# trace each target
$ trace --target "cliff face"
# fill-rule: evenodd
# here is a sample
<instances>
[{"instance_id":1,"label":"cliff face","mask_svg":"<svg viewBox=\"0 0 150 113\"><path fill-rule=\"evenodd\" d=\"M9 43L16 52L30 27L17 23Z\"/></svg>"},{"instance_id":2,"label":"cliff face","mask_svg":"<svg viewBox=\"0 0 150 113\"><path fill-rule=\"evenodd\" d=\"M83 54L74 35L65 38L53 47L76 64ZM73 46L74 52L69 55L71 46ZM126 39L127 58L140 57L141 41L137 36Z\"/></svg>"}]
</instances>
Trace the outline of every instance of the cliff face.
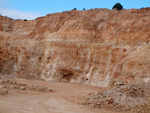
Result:
<instances>
[{"instance_id":1,"label":"cliff face","mask_svg":"<svg viewBox=\"0 0 150 113\"><path fill-rule=\"evenodd\" d=\"M150 36L150 8L141 9L121 10L122 11L103 9L98 9L83 11L69 11L61 13L51 14L44 17L41 17L36 20L27 21L21 20L15 20L4 17L1 17L0 26L1 30L0 35L0 73L5 75L21 77L32 79L39 78L46 80L52 80L70 82L75 82L88 84L93 85L106 87L115 80L123 80L127 82L139 81L140 82L150 82Z\"/></svg>"}]
</instances>

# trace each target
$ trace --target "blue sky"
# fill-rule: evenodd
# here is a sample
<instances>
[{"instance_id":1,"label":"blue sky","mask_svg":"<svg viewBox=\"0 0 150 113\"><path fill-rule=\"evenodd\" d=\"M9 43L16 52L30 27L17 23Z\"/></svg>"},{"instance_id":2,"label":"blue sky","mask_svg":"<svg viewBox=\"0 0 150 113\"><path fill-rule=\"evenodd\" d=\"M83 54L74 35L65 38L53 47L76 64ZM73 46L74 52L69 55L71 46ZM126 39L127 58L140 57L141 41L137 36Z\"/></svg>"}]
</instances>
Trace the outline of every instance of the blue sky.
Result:
<instances>
[{"instance_id":1,"label":"blue sky","mask_svg":"<svg viewBox=\"0 0 150 113\"><path fill-rule=\"evenodd\" d=\"M57 12L68 11L74 8L78 8L76 9L81 10L84 8L86 9L97 8L106 8L111 9L115 3L121 3L125 9L137 8L138 9L144 7L150 7L150 0L0 0L0 13L4 16L8 15L6 16L16 19L34 19L37 17L41 16L45 16L46 14L53 13Z\"/></svg>"}]
</instances>

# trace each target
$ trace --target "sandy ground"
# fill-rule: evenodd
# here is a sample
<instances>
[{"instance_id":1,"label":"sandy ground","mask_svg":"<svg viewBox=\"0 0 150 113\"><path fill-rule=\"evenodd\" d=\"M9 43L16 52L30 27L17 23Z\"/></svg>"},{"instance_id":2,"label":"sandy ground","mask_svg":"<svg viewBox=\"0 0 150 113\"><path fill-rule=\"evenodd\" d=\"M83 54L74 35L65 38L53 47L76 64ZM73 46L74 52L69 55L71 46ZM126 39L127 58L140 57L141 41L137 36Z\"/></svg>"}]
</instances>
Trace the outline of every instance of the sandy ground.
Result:
<instances>
[{"instance_id":1,"label":"sandy ground","mask_svg":"<svg viewBox=\"0 0 150 113\"><path fill-rule=\"evenodd\" d=\"M17 81L31 85L30 84L38 85L47 86L53 89L55 91L51 92L39 92L27 91L23 91L17 90L9 91L9 94L8 94L4 96L0 96L0 113L118 113L120 112L108 111L101 109L94 109L84 105L78 104L72 101L72 98L80 96L93 92L103 90L102 88L94 87L85 85L75 84L63 83L53 82L49 82L33 80L15 79L13 80L16 81Z\"/></svg>"}]
</instances>

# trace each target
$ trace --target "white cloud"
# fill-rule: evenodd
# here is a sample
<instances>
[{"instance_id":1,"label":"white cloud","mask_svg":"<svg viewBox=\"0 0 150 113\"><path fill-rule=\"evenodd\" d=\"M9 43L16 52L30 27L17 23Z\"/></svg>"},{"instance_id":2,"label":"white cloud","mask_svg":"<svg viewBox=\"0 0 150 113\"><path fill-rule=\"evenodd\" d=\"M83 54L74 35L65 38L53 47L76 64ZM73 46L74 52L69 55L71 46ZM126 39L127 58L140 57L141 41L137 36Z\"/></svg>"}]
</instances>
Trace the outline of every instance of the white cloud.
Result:
<instances>
[{"instance_id":1,"label":"white cloud","mask_svg":"<svg viewBox=\"0 0 150 113\"><path fill-rule=\"evenodd\" d=\"M7 16L14 19L26 19L31 20L36 18L42 15L40 15L40 14L32 12L25 12L16 10L8 9L4 9L0 8L0 14L1 12L3 16Z\"/></svg>"}]
</instances>

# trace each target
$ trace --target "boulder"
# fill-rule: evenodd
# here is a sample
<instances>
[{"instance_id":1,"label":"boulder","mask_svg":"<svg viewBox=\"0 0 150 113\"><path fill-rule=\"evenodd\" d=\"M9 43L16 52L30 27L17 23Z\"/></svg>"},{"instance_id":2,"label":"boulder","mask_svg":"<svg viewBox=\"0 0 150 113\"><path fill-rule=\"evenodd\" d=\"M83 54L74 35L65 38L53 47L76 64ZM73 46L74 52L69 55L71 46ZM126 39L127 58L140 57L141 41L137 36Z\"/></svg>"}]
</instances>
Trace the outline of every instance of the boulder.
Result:
<instances>
[{"instance_id":1,"label":"boulder","mask_svg":"<svg viewBox=\"0 0 150 113\"><path fill-rule=\"evenodd\" d=\"M115 100L111 97L109 97L105 100L109 103L107 104L112 104L114 101Z\"/></svg>"},{"instance_id":2,"label":"boulder","mask_svg":"<svg viewBox=\"0 0 150 113\"><path fill-rule=\"evenodd\" d=\"M4 85L0 85L0 89L6 88L6 86Z\"/></svg>"},{"instance_id":3,"label":"boulder","mask_svg":"<svg viewBox=\"0 0 150 113\"><path fill-rule=\"evenodd\" d=\"M46 91L47 92L51 92L53 90L50 88L46 88L45 92Z\"/></svg>"},{"instance_id":4,"label":"boulder","mask_svg":"<svg viewBox=\"0 0 150 113\"><path fill-rule=\"evenodd\" d=\"M17 89L15 86L11 85L8 87L12 89Z\"/></svg>"},{"instance_id":5,"label":"boulder","mask_svg":"<svg viewBox=\"0 0 150 113\"><path fill-rule=\"evenodd\" d=\"M116 81L114 84L114 86L120 86L124 85L124 82L122 81Z\"/></svg>"},{"instance_id":6,"label":"boulder","mask_svg":"<svg viewBox=\"0 0 150 113\"><path fill-rule=\"evenodd\" d=\"M25 90L28 89L24 86L21 86L20 88L21 90Z\"/></svg>"},{"instance_id":7,"label":"boulder","mask_svg":"<svg viewBox=\"0 0 150 113\"><path fill-rule=\"evenodd\" d=\"M0 89L0 95L4 95L8 94L8 90L4 89Z\"/></svg>"}]
</instances>

